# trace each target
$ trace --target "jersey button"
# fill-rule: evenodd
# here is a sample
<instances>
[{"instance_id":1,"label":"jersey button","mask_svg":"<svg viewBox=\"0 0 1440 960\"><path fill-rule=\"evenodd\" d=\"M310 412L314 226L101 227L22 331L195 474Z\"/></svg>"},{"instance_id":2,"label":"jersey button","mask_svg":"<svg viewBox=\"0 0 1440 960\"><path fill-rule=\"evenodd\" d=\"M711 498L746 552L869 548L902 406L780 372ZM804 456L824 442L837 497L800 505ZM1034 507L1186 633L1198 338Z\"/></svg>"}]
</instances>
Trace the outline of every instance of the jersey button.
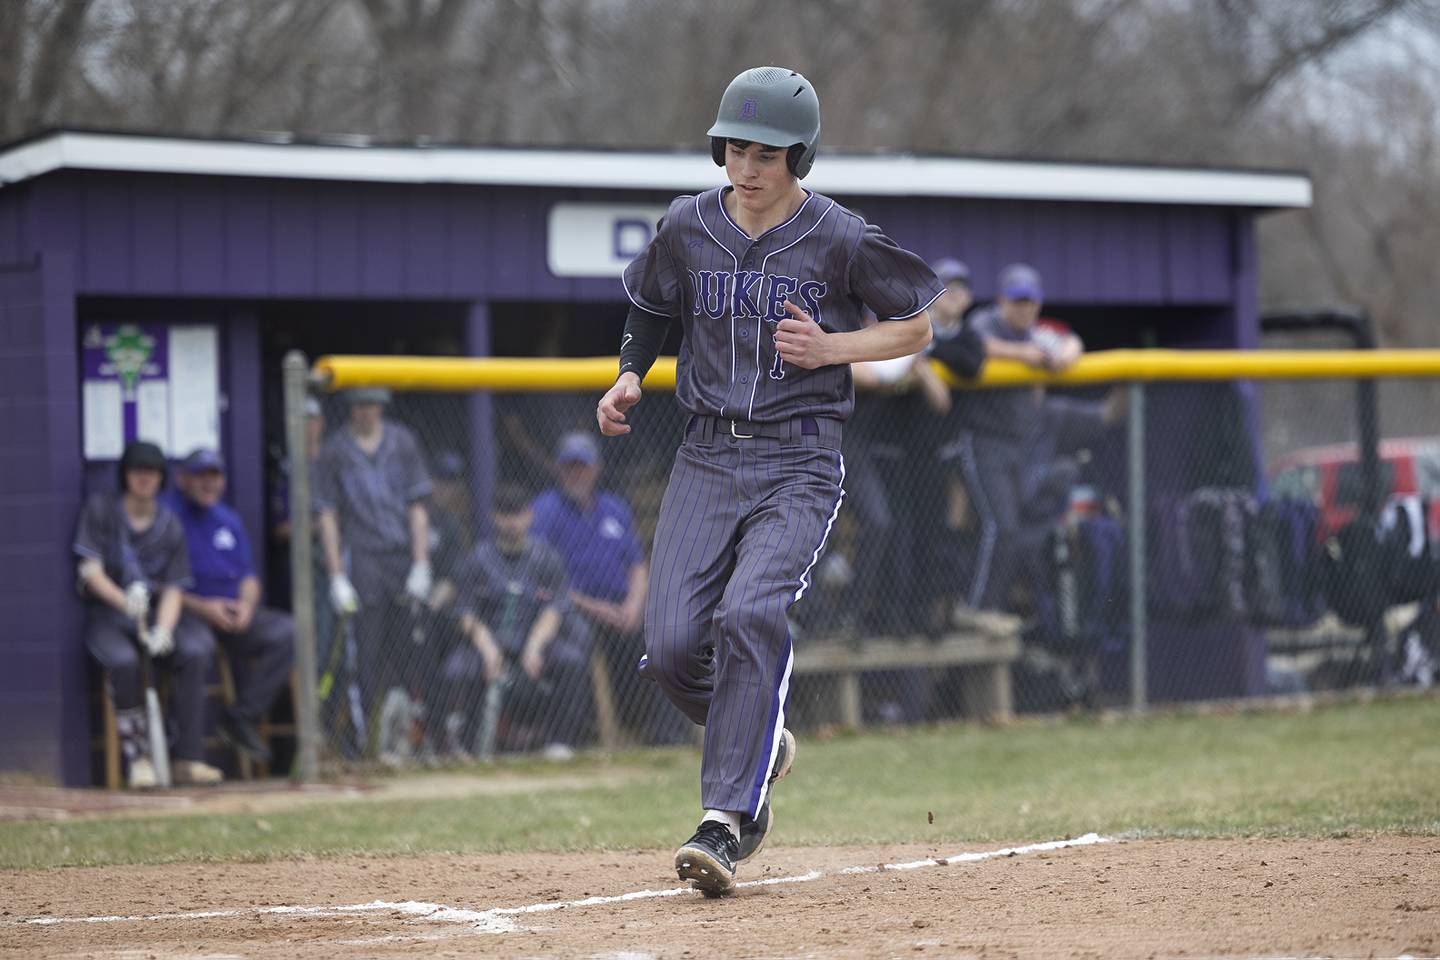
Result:
<instances>
[{"instance_id":1,"label":"jersey button","mask_svg":"<svg viewBox=\"0 0 1440 960\"><path fill-rule=\"evenodd\" d=\"M742 384L747 383L748 383L748 376L742 376L741 379Z\"/></svg>"},{"instance_id":2,"label":"jersey button","mask_svg":"<svg viewBox=\"0 0 1440 960\"><path fill-rule=\"evenodd\" d=\"M748 329L742 328L740 331L740 335L742 338L748 336Z\"/></svg>"}]
</instances>

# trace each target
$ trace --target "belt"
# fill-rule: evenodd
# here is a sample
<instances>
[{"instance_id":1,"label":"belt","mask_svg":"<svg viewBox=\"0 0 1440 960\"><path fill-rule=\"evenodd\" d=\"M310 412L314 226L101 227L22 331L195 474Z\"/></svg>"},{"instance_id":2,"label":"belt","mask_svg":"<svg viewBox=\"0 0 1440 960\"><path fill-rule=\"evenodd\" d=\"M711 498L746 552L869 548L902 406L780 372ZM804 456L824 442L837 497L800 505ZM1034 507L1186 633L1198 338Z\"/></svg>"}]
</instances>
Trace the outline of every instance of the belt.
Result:
<instances>
[{"instance_id":1,"label":"belt","mask_svg":"<svg viewBox=\"0 0 1440 960\"><path fill-rule=\"evenodd\" d=\"M831 418L819 418L812 416L802 416L779 422L762 423L697 414L691 416L685 432L703 443L719 437L746 440L760 438L803 443L812 436L818 446L838 446L841 430L841 421Z\"/></svg>"}]
</instances>

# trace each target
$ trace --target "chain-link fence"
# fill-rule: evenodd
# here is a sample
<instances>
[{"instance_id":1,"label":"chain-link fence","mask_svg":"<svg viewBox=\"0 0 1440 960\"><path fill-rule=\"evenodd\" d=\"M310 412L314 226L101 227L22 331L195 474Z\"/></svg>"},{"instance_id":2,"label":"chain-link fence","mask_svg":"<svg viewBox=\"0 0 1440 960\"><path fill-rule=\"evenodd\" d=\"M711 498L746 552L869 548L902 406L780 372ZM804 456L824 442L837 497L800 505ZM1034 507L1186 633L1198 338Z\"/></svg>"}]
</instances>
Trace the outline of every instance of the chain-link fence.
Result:
<instances>
[{"instance_id":1,"label":"chain-link fence","mask_svg":"<svg viewBox=\"0 0 1440 960\"><path fill-rule=\"evenodd\" d=\"M1270 695L1362 685L1431 684L1438 655L1433 545L1440 530L1440 439L1423 436L1439 409L1415 410L1435 394L1395 380L1380 390L1405 389L1408 402L1379 405L1405 412L1405 438L1387 429L1374 464L1358 448L1353 381L1182 382L922 393L908 379L860 396L844 440L847 497L804 599L789 611L795 650L789 718L793 726L908 724L1042 712ZM600 438L593 417L599 388L549 392L342 391L292 403L292 437L307 439L316 529L309 575L296 576L296 597L312 597L321 750L330 757L408 764L534 751L561 758L580 748L693 743L698 734L640 670L648 554L674 454L688 421L669 391L648 389L625 438Z\"/></svg>"}]
</instances>

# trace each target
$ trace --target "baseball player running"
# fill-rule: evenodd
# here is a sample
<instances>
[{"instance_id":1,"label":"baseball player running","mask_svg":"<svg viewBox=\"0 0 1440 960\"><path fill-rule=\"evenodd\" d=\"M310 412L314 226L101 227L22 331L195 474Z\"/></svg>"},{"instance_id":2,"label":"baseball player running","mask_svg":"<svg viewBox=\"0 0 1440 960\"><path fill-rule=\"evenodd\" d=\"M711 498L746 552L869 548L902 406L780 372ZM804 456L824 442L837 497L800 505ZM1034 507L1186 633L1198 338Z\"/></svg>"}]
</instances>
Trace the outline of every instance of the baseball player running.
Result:
<instances>
[{"instance_id":1,"label":"baseball player running","mask_svg":"<svg viewBox=\"0 0 1440 960\"><path fill-rule=\"evenodd\" d=\"M641 400L641 384L675 318L683 324L676 395L689 416L658 518L645 613L646 652L640 667L692 721L705 727L701 779L702 823L676 855L677 874L711 896L733 891L737 865L758 853L772 825L769 788L790 770L796 741L784 727L793 655L786 612L805 595L844 496L840 428L854 406L850 363L907 356L921 350L931 338L927 308L944 290L925 262L834 201L800 186L815 158L820 132L819 102L812 85L797 72L773 66L746 70L727 86L709 134L714 161L725 168L728 185L672 201L651 242L623 274L631 305L622 342L619 378L598 402L597 422L606 437L628 433L627 412ZM861 327L865 306L886 322Z\"/></svg>"}]
</instances>

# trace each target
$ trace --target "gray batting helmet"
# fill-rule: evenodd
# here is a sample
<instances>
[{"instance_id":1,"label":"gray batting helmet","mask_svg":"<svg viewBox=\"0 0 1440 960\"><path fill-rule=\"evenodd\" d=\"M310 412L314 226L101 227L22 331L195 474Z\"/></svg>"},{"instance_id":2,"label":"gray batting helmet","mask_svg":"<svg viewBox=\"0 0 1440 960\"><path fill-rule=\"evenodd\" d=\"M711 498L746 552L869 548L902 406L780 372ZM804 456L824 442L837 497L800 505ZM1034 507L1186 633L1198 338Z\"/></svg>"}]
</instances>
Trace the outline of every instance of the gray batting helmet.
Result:
<instances>
[{"instance_id":1,"label":"gray batting helmet","mask_svg":"<svg viewBox=\"0 0 1440 960\"><path fill-rule=\"evenodd\" d=\"M796 178L804 178L813 164L821 129L818 97L809 81L797 72L781 67L767 66L746 70L733 79L722 96L715 123L707 133L711 137L712 157L717 165L725 165L725 141L732 139L788 148L787 165Z\"/></svg>"}]
</instances>

